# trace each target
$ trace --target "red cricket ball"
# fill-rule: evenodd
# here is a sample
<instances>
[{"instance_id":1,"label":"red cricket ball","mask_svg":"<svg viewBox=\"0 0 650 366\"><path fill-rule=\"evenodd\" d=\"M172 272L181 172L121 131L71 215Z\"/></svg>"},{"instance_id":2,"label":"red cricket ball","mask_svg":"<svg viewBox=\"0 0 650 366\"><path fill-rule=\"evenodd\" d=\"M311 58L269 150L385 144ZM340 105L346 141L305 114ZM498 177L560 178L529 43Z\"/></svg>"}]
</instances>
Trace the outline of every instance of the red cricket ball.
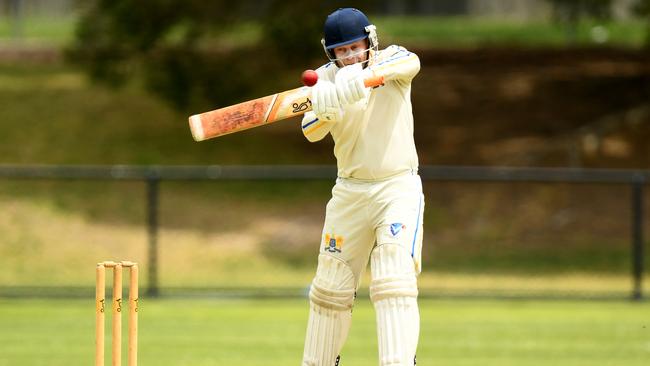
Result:
<instances>
[{"instance_id":1,"label":"red cricket ball","mask_svg":"<svg viewBox=\"0 0 650 366\"><path fill-rule=\"evenodd\" d=\"M318 80L318 74L313 70L305 70L302 74L302 75L301 79L303 84L310 87L316 84Z\"/></svg>"}]
</instances>

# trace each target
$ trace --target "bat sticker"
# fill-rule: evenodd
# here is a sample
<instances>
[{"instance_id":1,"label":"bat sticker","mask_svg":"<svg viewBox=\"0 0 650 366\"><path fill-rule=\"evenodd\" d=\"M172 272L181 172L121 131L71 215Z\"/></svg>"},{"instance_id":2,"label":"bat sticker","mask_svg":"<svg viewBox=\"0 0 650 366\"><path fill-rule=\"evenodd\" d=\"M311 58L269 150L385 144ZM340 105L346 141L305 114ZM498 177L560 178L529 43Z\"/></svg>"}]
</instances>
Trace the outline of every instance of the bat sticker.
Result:
<instances>
[{"instance_id":1,"label":"bat sticker","mask_svg":"<svg viewBox=\"0 0 650 366\"><path fill-rule=\"evenodd\" d=\"M306 101L299 104L297 103L293 103L293 113L297 113L305 111L310 107L312 106L312 103L310 99L308 97Z\"/></svg>"}]
</instances>

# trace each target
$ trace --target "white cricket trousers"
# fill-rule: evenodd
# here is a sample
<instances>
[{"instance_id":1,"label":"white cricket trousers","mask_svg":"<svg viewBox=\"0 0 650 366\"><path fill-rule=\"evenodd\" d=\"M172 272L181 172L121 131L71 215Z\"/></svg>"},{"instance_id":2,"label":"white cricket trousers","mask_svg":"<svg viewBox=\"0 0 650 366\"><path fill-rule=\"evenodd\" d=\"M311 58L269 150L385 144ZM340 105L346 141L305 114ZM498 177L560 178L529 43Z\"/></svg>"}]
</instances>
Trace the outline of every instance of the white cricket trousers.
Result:
<instances>
[{"instance_id":1,"label":"white cricket trousers","mask_svg":"<svg viewBox=\"0 0 650 366\"><path fill-rule=\"evenodd\" d=\"M366 182L349 179L338 178L332 190L332 197L326 206L326 215L321 242L320 253L337 257L349 265L356 282L354 288L358 288L360 279L368 263L370 254L374 247L383 244L397 244L405 249L413 259L416 274L420 274L423 230L422 226L424 206L421 178L415 172L380 181Z\"/></svg>"}]
</instances>

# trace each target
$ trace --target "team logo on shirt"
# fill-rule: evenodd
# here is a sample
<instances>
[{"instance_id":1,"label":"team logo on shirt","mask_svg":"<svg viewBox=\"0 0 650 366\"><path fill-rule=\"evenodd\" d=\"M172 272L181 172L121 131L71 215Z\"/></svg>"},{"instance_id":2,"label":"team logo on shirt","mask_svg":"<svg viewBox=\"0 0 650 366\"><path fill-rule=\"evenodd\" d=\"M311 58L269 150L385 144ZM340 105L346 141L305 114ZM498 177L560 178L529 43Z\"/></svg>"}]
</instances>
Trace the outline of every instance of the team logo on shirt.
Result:
<instances>
[{"instance_id":1,"label":"team logo on shirt","mask_svg":"<svg viewBox=\"0 0 650 366\"><path fill-rule=\"evenodd\" d=\"M406 226L404 224L400 223L392 223L390 226L390 231L393 237L397 237L403 229L406 229Z\"/></svg>"},{"instance_id":2,"label":"team logo on shirt","mask_svg":"<svg viewBox=\"0 0 650 366\"><path fill-rule=\"evenodd\" d=\"M340 253L342 248L343 242L343 238L344 237L331 234L325 234L324 241L325 241L325 245L324 250L328 252L335 253Z\"/></svg>"}]
</instances>

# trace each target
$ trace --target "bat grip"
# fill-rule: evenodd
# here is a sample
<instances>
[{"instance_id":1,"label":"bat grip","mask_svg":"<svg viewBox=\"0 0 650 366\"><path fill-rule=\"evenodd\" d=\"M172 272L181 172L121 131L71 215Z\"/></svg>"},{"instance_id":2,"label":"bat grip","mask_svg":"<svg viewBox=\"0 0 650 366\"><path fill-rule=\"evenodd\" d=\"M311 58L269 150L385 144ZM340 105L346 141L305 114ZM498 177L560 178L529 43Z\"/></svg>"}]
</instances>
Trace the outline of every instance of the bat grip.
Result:
<instances>
[{"instance_id":1,"label":"bat grip","mask_svg":"<svg viewBox=\"0 0 650 366\"><path fill-rule=\"evenodd\" d=\"M373 87L380 86L384 84L384 77L382 76L375 76L364 79L364 86L368 88Z\"/></svg>"}]
</instances>

